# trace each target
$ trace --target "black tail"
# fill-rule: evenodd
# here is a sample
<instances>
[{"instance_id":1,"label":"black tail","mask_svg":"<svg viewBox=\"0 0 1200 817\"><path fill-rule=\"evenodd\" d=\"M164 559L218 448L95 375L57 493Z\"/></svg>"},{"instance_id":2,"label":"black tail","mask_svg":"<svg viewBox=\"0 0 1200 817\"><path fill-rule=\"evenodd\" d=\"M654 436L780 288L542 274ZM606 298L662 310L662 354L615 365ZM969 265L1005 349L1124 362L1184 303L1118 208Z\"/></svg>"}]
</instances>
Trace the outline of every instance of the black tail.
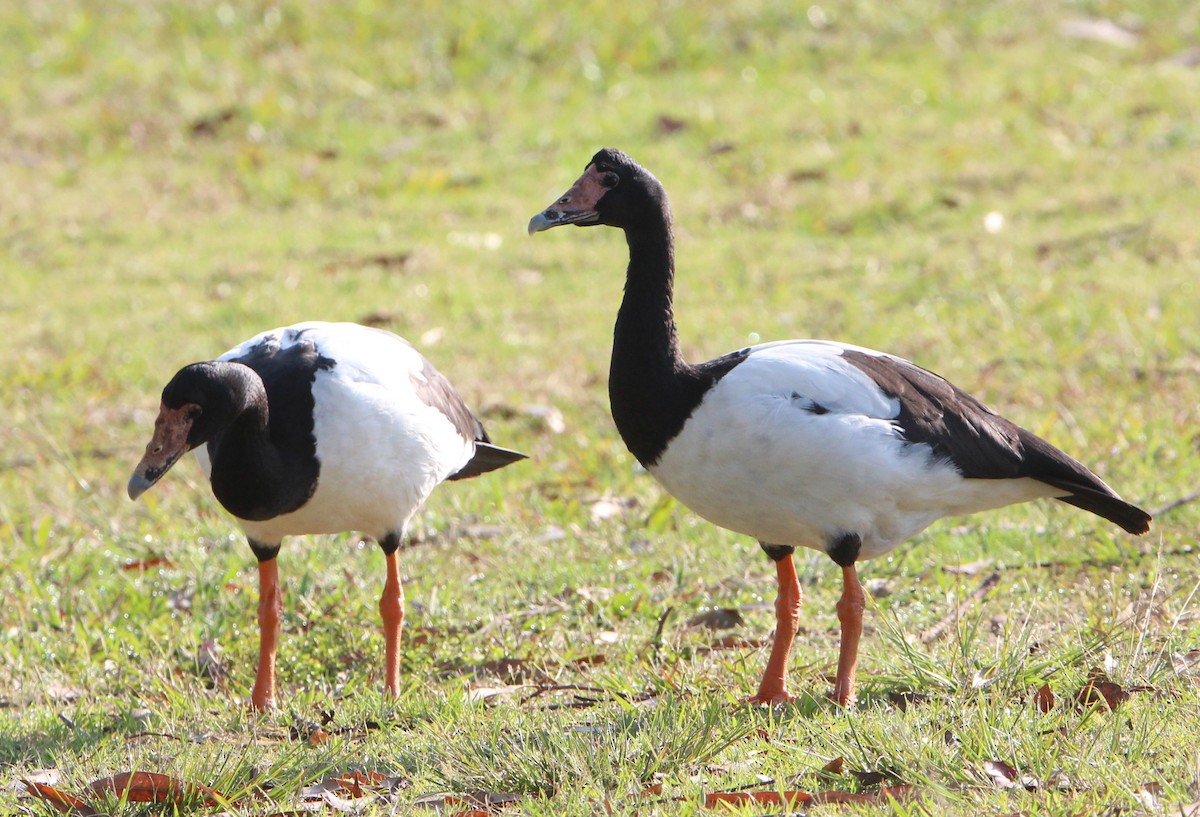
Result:
<instances>
[{"instance_id":1,"label":"black tail","mask_svg":"<svg viewBox=\"0 0 1200 817\"><path fill-rule=\"evenodd\" d=\"M1044 440L1021 428L1020 439L1024 449L1024 475L1065 491L1057 499L1107 519L1132 534L1143 534L1149 531L1152 517L1143 510L1121 499L1113 490L1088 468Z\"/></svg>"},{"instance_id":2,"label":"black tail","mask_svg":"<svg viewBox=\"0 0 1200 817\"><path fill-rule=\"evenodd\" d=\"M527 455L511 450L495 446L487 442L476 441L474 456L463 468L446 478L452 480L469 478L498 469L528 457Z\"/></svg>"},{"instance_id":3,"label":"black tail","mask_svg":"<svg viewBox=\"0 0 1200 817\"><path fill-rule=\"evenodd\" d=\"M1147 512L1113 495L1081 491L1067 496L1057 498L1062 501L1093 513L1115 523L1131 534L1143 534L1149 531L1152 518Z\"/></svg>"}]
</instances>

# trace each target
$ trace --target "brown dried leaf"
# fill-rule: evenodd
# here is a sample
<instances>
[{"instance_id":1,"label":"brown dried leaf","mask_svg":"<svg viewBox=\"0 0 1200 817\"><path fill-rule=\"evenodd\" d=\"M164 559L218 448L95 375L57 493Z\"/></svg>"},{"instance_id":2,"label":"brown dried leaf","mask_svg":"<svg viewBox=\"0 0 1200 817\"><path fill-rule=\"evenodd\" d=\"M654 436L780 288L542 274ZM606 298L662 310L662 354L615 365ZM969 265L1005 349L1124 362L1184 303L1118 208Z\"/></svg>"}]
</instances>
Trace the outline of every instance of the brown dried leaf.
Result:
<instances>
[{"instance_id":1,"label":"brown dried leaf","mask_svg":"<svg viewBox=\"0 0 1200 817\"><path fill-rule=\"evenodd\" d=\"M918 706L926 703L929 699L929 694L907 690L906 691L892 692L888 694L888 699L890 703L902 712L913 706Z\"/></svg>"},{"instance_id":2,"label":"brown dried leaf","mask_svg":"<svg viewBox=\"0 0 1200 817\"><path fill-rule=\"evenodd\" d=\"M1155 782L1151 782L1142 785L1136 793L1136 797L1146 810L1152 812L1161 812L1163 807L1161 800L1163 789L1162 784Z\"/></svg>"},{"instance_id":3,"label":"brown dried leaf","mask_svg":"<svg viewBox=\"0 0 1200 817\"><path fill-rule=\"evenodd\" d=\"M758 649L768 645L770 643L767 639L761 638L750 638L735 634L727 634L716 638L703 650L740 649Z\"/></svg>"},{"instance_id":4,"label":"brown dried leaf","mask_svg":"<svg viewBox=\"0 0 1200 817\"><path fill-rule=\"evenodd\" d=\"M884 804L894 801L900 801L908 799L916 795L918 791L914 786L907 784L883 787L874 792L856 793L841 791L827 791L814 794L810 802L811 807L823 804Z\"/></svg>"},{"instance_id":5,"label":"brown dried leaf","mask_svg":"<svg viewBox=\"0 0 1200 817\"><path fill-rule=\"evenodd\" d=\"M321 799L325 793L344 794L352 798L362 798L372 791L391 788L390 783L395 779L378 772L368 772L352 771L345 774L327 778L316 784L301 789L301 797L306 800Z\"/></svg>"},{"instance_id":6,"label":"brown dried leaf","mask_svg":"<svg viewBox=\"0 0 1200 817\"><path fill-rule=\"evenodd\" d=\"M691 627L701 627L713 630L722 630L735 628L744 624L744 619L740 611L735 608L714 608L698 614L687 621L686 626Z\"/></svg>"},{"instance_id":7,"label":"brown dried leaf","mask_svg":"<svg viewBox=\"0 0 1200 817\"><path fill-rule=\"evenodd\" d=\"M1043 713L1047 713L1053 709L1055 704L1055 696L1048 684L1043 684L1037 691L1035 697L1038 710Z\"/></svg>"},{"instance_id":8,"label":"brown dried leaf","mask_svg":"<svg viewBox=\"0 0 1200 817\"><path fill-rule=\"evenodd\" d=\"M172 561L166 557L158 556L153 557L148 557L144 559L129 561L124 564L122 569L126 571L138 570L143 571L156 567L160 567L169 568L174 566Z\"/></svg>"},{"instance_id":9,"label":"brown dried leaf","mask_svg":"<svg viewBox=\"0 0 1200 817\"><path fill-rule=\"evenodd\" d=\"M88 787L91 792L98 795L110 794L118 798L123 798L129 802L164 802L169 800L178 803L191 798L201 799L207 805L216 805L214 790L201 784L188 783L164 774L138 771L120 773L91 782Z\"/></svg>"},{"instance_id":10,"label":"brown dried leaf","mask_svg":"<svg viewBox=\"0 0 1200 817\"><path fill-rule=\"evenodd\" d=\"M1173 654L1172 659L1173 667L1175 672L1180 675L1185 674L1200 666L1200 649L1193 649L1186 653L1177 653Z\"/></svg>"},{"instance_id":11,"label":"brown dried leaf","mask_svg":"<svg viewBox=\"0 0 1200 817\"><path fill-rule=\"evenodd\" d=\"M844 757L838 756L831 760L821 769L821 773L828 775L838 775L843 773L844 769Z\"/></svg>"},{"instance_id":12,"label":"brown dried leaf","mask_svg":"<svg viewBox=\"0 0 1200 817\"><path fill-rule=\"evenodd\" d=\"M22 783L31 794L48 802L61 813L77 815L96 815L97 813L90 805L76 797L46 784L31 781L27 779L21 779Z\"/></svg>"},{"instance_id":13,"label":"brown dried leaf","mask_svg":"<svg viewBox=\"0 0 1200 817\"><path fill-rule=\"evenodd\" d=\"M887 779L887 775L881 772L873 771L866 771L850 770L849 774L857 780L861 786L867 787L871 787L882 784Z\"/></svg>"},{"instance_id":14,"label":"brown dried leaf","mask_svg":"<svg viewBox=\"0 0 1200 817\"><path fill-rule=\"evenodd\" d=\"M1129 693L1118 684L1112 681L1103 670L1095 668L1091 672L1085 685L1076 694L1075 699L1076 703L1080 708L1102 704L1110 711L1114 710L1129 698Z\"/></svg>"},{"instance_id":15,"label":"brown dried leaf","mask_svg":"<svg viewBox=\"0 0 1200 817\"><path fill-rule=\"evenodd\" d=\"M659 131L666 134L675 133L684 130L687 126L687 122L681 119L664 114L659 116L656 124Z\"/></svg>"},{"instance_id":16,"label":"brown dried leaf","mask_svg":"<svg viewBox=\"0 0 1200 817\"><path fill-rule=\"evenodd\" d=\"M772 791L760 792L713 792L705 796L705 807L711 809L720 804L736 807L740 807L748 804L771 805L782 805L792 808L803 805L813 799L813 795L802 791L786 791L781 793Z\"/></svg>"},{"instance_id":17,"label":"brown dried leaf","mask_svg":"<svg viewBox=\"0 0 1200 817\"><path fill-rule=\"evenodd\" d=\"M1022 788L1032 791L1041 787L1037 779L1029 775L1021 775L1016 768L1003 761L995 760L984 761L983 767L986 774L991 777L998 787L1004 789Z\"/></svg>"}]
</instances>

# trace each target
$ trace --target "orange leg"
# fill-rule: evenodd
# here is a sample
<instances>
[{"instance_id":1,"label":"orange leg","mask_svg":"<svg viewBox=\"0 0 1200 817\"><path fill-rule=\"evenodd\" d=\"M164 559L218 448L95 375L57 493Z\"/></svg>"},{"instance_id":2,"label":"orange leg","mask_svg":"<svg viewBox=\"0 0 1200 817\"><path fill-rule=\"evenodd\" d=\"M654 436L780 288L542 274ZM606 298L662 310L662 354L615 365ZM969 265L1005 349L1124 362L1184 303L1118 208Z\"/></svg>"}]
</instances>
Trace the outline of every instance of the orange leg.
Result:
<instances>
[{"instance_id":1,"label":"orange leg","mask_svg":"<svg viewBox=\"0 0 1200 817\"><path fill-rule=\"evenodd\" d=\"M786 689L786 677L792 643L798 630L799 611L802 601L802 595L792 556L788 554L776 562L778 581L778 593L775 606L777 619L777 624L769 660L757 693L749 699L751 703L768 704L784 703L792 699Z\"/></svg>"},{"instance_id":2,"label":"orange leg","mask_svg":"<svg viewBox=\"0 0 1200 817\"><path fill-rule=\"evenodd\" d=\"M854 565L842 567L844 584L843 593L837 604L837 611L841 627L841 641L838 666L834 689L831 696L834 701L843 706L851 706L856 700L856 672L858 647L862 631L862 622L865 605L865 596Z\"/></svg>"},{"instance_id":3,"label":"orange leg","mask_svg":"<svg viewBox=\"0 0 1200 817\"><path fill-rule=\"evenodd\" d=\"M260 713L273 708L275 697L275 683L276 651L279 638L282 607L282 593L278 582L277 561L273 558L258 562L260 591L258 618L260 633L260 649L258 666L251 699L252 707Z\"/></svg>"},{"instance_id":4,"label":"orange leg","mask_svg":"<svg viewBox=\"0 0 1200 817\"><path fill-rule=\"evenodd\" d=\"M397 555L393 552L386 554L386 576L384 588L379 603L379 610L383 621L385 640L385 691L392 696L398 696L400 689L400 637L404 619L404 595L399 573Z\"/></svg>"}]
</instances>

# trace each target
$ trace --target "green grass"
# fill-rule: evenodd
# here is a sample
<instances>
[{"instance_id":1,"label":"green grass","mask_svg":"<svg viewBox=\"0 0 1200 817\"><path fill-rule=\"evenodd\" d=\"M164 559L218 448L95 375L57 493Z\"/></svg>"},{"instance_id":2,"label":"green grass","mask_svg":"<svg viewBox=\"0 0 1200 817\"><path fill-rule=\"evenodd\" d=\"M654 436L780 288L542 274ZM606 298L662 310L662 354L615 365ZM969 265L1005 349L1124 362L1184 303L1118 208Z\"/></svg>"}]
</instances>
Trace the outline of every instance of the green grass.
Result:
<instances>
[{"instance_id":1,"label":"green grass","mask_svg":"<svg viewBox=\"0 0 1200 817\"><path fill-rule=\"evenodd\" d=\"M861 659L862 705L842 713L823 699L836 653L837 572L823 555L799 557L806 596L790 681L799 701L772 713L736 703L755 689L772 623L773 573L754 543L704 523L670 501L625 451L608 418L604 381L626 247L613 231L557 231L528 240L524 224L572 182L598 146L622 147L653 170L671 193L679 238L677 308L686 355L703 360L756 339L831 337L901 354L941 373L1091 465L1126 497L1152 509L1193 492L1200 472L1200 113L1200 69L1186 63L1200 26L1195 4L1079 2L782 4L755 0L700 4L260 3L124 2L9 4L0 9L0 506L0 771L0 811L56 813L9 784L40 769L58 769L60 790L81 794L90 781L123 771L156 771L218 789L219 806L188 800L177 811L265 814L297 808L304 787L356 769L395 778L389 794L354 801L367 813L430 813L418 803L429 792L513 792L515 814L709 814L703 795L724 789L876 792L879 785L914 785L914 800L842 807L846 813L989 815L1143 814L1200 801L1198 619L1200 502L1163 513L1150 536L1135 540L1074 509L1041 503L943 523L860 572L875 583ZM189 463L134 505L123 486L149 434L160 388L181 364L214 356L259 330L309 318L374 321L415 341L482 413L495 440L534 455L528 463L438 491L419 518L402 561L409 604L401 699L379 694L381 554L353 535L288 542L280 558L286 610L280 656L281 712L256 720L244 708L257 654L253 557ZM987 559L1000 584L930 644L916 638L967 598L984 577L942 570ZM1113 713L1071 704L1094 666L1132 693ZM719 634L686 623L708 607L740 607L742 647L712 648ZM1130 47L1064 36L1063 21L1109 18L1138 36ZM1005 789L986 769L1001 760L1039 784ZM556 434L528 406L557 408L566 430ZM624 502L613 519L590 512L605 497ZM149 806L108 801L108 813L145 814ZM1034 694L1046 684L1058 705L1042 714ZM215 640L224 677L202 659ZM150 556L169 560L146 571L124 567Z\"/></svg>"}]
</instances>

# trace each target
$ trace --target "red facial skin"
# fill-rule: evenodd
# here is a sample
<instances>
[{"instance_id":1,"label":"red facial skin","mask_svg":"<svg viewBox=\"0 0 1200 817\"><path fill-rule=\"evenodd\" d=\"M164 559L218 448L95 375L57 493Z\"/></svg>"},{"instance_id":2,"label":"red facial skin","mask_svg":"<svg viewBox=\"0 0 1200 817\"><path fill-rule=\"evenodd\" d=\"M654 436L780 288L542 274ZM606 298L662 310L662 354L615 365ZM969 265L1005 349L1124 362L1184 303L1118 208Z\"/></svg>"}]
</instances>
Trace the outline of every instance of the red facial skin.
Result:
<instances>
[{"instance_id":1,"label":"red facial skin","mask_svg":"<svg viewBox=\"0 0 1200 817\"><path fill-rule=\"evenodd\" d=\"M175 410L160 404L160 411L155 423L154 433L145 450L145 454L135 468L128 487L130 497L134 499L157 482L188 449L188 439L197 408L194 404L187 404Z\"/></svg>"}]
</instances>

